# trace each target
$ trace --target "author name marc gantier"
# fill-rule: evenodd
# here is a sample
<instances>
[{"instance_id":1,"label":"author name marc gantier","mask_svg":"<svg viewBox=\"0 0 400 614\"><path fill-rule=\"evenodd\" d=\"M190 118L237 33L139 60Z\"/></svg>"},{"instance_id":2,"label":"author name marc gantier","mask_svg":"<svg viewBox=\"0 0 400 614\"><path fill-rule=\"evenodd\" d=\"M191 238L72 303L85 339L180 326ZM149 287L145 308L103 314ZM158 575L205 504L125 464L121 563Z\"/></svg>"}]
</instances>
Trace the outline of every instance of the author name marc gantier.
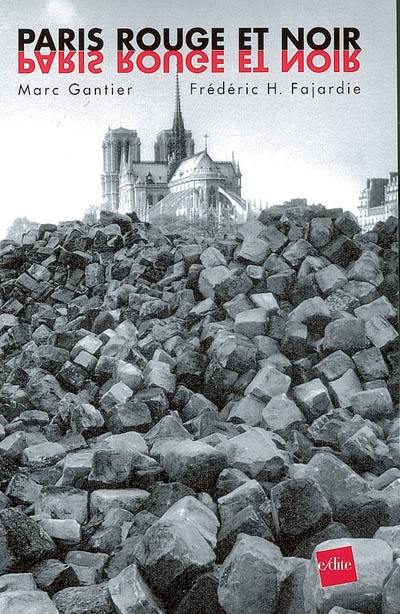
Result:
<instances>
[{"instance_id":1,"label":"author name marc gantier","mask_svg":"<svg viewBox=\"0 0 400 614\"><path fill-rule=\"evenodd\" d=\"M271 96L288 95L309 97L314 98L333 95L348 96L361 94L361 87L357 84L342 80L322 85L307 81L293 81L283 84L272 81L265 81L261 84L237 83L223 80L218 82L211 82L206 85L201 85L196 82L191 82L189 86L189 93L194 96L215 97L225 96L229 97L242 96ZM134 95L134 86L118 85L111 83L105 83L97 86L87 85L77 82L72 82L68 84L49 86L38 86L27 83L19 83L17 92L18 96L36 98L41 97L67 95L74 97L121 97Z\"/></svg>"}]
</instances>

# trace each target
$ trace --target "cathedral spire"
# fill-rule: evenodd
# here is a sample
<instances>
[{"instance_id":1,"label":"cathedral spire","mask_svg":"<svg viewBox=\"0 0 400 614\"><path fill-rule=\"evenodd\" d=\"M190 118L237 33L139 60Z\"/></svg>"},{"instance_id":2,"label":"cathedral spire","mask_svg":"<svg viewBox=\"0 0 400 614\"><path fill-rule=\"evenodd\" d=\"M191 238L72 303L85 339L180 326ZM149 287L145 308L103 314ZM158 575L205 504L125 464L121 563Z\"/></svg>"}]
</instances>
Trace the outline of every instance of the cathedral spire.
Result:
<instances>
[{"instance_id":1,"label":"cathedral spire","mask_svg":"<svg viewBox=\"0 0 400 614\"><path fill-rule=\"evenodd\" d=\"M172 139L169 164L168 180L170 179L182 160L187 156L186 147L186 139L185 130L181 107L180 92L178 72L176 73L175 90L175 106L172 130Z\"/></svg>"},{"instance_id":2,"label":"cathedral spire","mask_svg":"<svg viewBox=\"0 0 400 614\"><path fill-rule=\"evenodd\" d=\"M184 131L184 125L181 108L180 92L179 79L178 72L176 72L175 89L175 107L173 123L173 132L179 132Z\"/></svg>"}]
</instances>

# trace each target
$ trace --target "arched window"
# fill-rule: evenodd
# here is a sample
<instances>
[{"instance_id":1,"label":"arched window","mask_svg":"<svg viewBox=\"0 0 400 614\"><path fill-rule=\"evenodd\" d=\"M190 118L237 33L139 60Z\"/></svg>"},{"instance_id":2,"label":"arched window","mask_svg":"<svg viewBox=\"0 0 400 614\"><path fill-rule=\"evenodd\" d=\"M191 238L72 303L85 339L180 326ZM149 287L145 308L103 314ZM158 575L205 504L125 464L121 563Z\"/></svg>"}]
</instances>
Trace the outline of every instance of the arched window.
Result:
<instances>
[{"instance_id":1,"label":"arched window","mask_svg":"<svg viewBox=\"0 0 400 614\"><path fill-rule=\"evenodd\" d=\"M217 204L216 190L215 190L214 186L211 186L209 190L209 203L211 207L215 208Z\"/></svg>"},{"instance_id":2,"label":"arched window","mask_svg":"<svg viewBox=\"0 0 400 614\"><path fill-rule=\"evenodd\" d=\"M157 202L161 201L164 197L162 194L159 194L157 197Z\"/></svg>"},{"instance_id":3,"label":"arched window","mask_svg":"<svg viewBox=\"0 0 400 614\"><path fill-rule=\"evenodd\" d=\"M148 207L152 207L153 205L153 196L150 194L148 194L146 198L146 204Z\"/></svg>"}]
</instances>

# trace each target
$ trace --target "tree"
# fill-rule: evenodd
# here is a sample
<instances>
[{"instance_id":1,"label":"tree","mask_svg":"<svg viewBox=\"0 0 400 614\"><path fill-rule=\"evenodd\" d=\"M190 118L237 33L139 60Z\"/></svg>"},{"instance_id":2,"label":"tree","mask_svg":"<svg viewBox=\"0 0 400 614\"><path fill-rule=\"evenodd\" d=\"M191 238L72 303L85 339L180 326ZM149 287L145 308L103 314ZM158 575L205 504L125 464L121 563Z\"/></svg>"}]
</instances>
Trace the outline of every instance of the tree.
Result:
<instances>
[{"instance_id":1,"label":"tree","mask_svg":"<svg viewBox=\"0 0 400 614\"><path fill-rule=\"evenodd\" d=\"M6 238L20 243L22 239L23 234L30 230L36 230L40 224L31 221L25 217L17 217L12 224L8 229L6 234Z\"/></svg>"},{"instance_id":2,"label":"tree","mask_svg":"<svg viewBox=\"0 0 400 614\"><path fill-rule=\"evenodd\" d=\"M98 205L92 204L86 210L82 219L83 222L87 224L93 224L97 222L99 218L100 207Z\"/></svg>"}]
</instances>

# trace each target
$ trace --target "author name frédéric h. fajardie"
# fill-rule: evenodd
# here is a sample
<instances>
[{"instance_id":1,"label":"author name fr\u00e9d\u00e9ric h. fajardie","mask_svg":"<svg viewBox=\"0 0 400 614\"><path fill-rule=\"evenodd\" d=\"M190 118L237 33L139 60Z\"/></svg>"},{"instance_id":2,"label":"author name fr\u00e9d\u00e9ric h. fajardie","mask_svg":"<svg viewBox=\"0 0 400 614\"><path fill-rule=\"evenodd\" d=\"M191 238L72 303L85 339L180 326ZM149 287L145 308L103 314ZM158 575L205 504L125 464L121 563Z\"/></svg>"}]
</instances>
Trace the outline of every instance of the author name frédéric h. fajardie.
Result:
<instances>
[{"instance_id":1,"label":"author name fr\u00e9d\u00e9ric h. fajardie","mask_svg":"<svg viewBox=\"0 0 400 614\"><path fill-rule=\"evenodd\" d=\"M333 81L323 85L307 80L301 81L280 82L263 80L251 83L242 81L223 81L216 81L206 84L195 82L191 82L189 86L189 92L192 96L211 97L220 97L224 96L228 97L253 96L271 96L290 95L294 97L309 97L313 98L340 95L357 95L361 93L361 87L357 84L342 80Z\"/></svg>"}]
</instances>

